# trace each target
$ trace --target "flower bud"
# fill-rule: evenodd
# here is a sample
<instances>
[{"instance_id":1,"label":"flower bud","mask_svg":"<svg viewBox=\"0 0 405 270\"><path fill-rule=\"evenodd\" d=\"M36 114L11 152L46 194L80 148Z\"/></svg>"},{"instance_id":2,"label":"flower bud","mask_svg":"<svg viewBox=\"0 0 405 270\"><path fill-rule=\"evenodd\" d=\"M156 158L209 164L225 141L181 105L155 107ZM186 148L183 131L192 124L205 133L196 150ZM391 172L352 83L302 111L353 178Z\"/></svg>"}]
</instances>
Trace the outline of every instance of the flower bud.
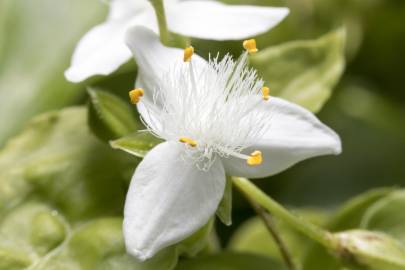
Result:
<instances>
[{"instance_id":1,"label":"flower bud","mask_svg":"<svg viewBox=\"0 0 405 270\"><path fill-rule=\"evenodd\" d=\"M349 264L347 265L362 269L377 270L396 270L405 269L405 248L398 241L383 233L374 232L362 230L353 230L335 234L336 239L338 244L337 249L337 254L343 262Z\"/></svg>"}]
</instances>

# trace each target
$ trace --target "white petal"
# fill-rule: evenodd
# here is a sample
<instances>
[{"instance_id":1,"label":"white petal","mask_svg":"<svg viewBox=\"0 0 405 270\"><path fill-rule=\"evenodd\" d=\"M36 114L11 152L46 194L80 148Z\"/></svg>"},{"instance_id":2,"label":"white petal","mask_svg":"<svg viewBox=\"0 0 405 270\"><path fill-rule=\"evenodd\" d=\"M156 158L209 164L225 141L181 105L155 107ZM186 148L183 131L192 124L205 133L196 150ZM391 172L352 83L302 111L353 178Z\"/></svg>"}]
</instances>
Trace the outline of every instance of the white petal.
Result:
<instances>
[{"instance_id":1,"label":"white petal","mask_svg":"<svg viewBox=\"0 0 405 270\"><path fill-rule=\"evenodd\" d=\"M161 81L164 74L177 65L182 65L184 53L183 49L171 48L165 46L161 43L158 35L145 27L137 26L132 28L127 32L126 39L126 43L131 50L138 65L138 74L136 86L146 89L143 99L142 97L143 102L154 103L153 97L155 96L155 91L160 90L156 87ZM205 60L197 55L194 55L192 61L197 73L206 67L207 63ZM153 118L152 112L146 113L144 106L140 103L138 109L144 120L151 125L150 119ZM157 101L157 110L161 104Z\"/></svg>"},{"instance_id":2,"label":"white petal","mask_svg":"<svg viewBox=\"0 0 405 270\"><path fill-rule=\"evenodd\" d=\"M110 20L120 20L128 18L133 18L146 9L151 8L151 6L149 2L148 4L148 0L110 0L110 10L108 18ZM152 8L151 11L153 11Z\"/></svg>"},{"instance_id":3,"label":"white petal","mask_svg":"<svg viewBox=\"0 0 405 270\"><path fill-rule=\"evenodd\" d=\"M244 151L245 154L249 154L256 150L262 151L263 157L263 163L258 166L248 166L244 160L233 158L223 159L223 163L228 174L238 176L242 176L252 178L261 178L276 174L303 160L317 156L333 154L339 154L341 151L341 142L339 136L332 130L323 124L309 111L299 106L279 98L271 97L269 101L263 101L259 103L258 110L263 110L268 113L270 122L269 129L261 140L254 142L252 146Z\"/></svg>"},{"instance_id":4,"label":"white petal","mask_svg":"<svg viewBox=\"0 0 405 270\"><path fill-rule=\"evenodd\" d=\"M165 142L151 150L137 168L131 182L125 205L124 222L124 236L128 252L141 260L149 259L161 249L176 243L186 238L203 226L215 212L224 193L225 181L225 173L221 162L218 158L208 172L198 170L194 164L183 157L184 145L176 142Z\"/></svg>"},{"instance_id":5,"label":"white petal","mask_svg":"<svg viewBox=\"0 0 405 270\"><path fill-rule=\"evenodd\" d=\"M254 36L266 32L275 26L288 15L289 10L284 8L226 5L213 1L187 1L167 6L167 15L169 29L175 32L186 36L190 36L204 39L221 40L236 40Z\"/></svg>"},{"instance_id":6,"label":"white petal","mask_svg":"<svg viewBox=\"0 0 405 270\"><path fill-rule=\"evenodd\" d=\"M160 40L157 34L147 28L139 26L131 28L127 33L126 38L126 42L133 54L139 68L138 75L138 81L142 82L142 86L149 90L145 94L146 98L151 98L155 89L157 84L161 81L163 75L176 65L184 64L183 59L184 49L170 48L163 45ZM194 55L192 60L197 69L202 66L204 67L207 64L206 61L197 55Z\"/></svg>"},{"instance_id":7,"label":"white petal","mask_svg":"<svg viewBox=\"0 0 405 270\"><path fill-rule=\"evenodd\" d=\"M96 75L108 75L112 73L131 58L131 53L125 44L125 34L130 27L136 25L142 25L146 26L154 31L158 29L153 9L150 5L146 6L141 9L129 6L124 10L124 3L130 1L113 1L109 18L106 22L95 27L88 32L79 42L73 55L71 65L65 73L65 77L72 82L79 82ZM137 2L132 0L130 2Z\"/></svg>"}]
</instances>

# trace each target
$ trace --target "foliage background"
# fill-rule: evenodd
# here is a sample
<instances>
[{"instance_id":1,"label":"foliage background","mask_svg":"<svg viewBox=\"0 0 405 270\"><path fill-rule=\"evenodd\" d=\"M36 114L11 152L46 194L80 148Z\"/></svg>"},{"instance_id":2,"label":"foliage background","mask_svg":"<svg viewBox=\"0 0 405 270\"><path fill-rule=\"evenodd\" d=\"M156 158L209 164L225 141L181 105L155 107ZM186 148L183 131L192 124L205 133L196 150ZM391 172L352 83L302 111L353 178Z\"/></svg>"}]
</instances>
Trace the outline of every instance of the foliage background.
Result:
<instances>
[{"instance_id":1,"label":"foliage background","mask_svg":"<svg viewBox=\"0 0 405 270\"><path fill-rule=\"evenodd\" d=\"M291 10L290 15L279 27L257 39L262 48L291 40L316 38L342 25L346 27L348 36L346 52L347 66L345 73L331 98L318 115L321 120L338 132L343 140L343 154L337 157L322 157L302 162L291 169L270 179L254 181L265 191L279 201L294 208L320 208L326 211L333 209L349 198L375 187L390 186L403 186L405 182L405 94L403 80L405 68L405 2L400 0L285 0L226 0L231 4L243 3L247 4L288 6ZM132 87L135 75L133 63L127 65L111 77L98 77L78 86L64 81L63 72L68 66L74 46L80 37L92 26L102 21L108 9L96 0L36 0L1 0L0 8L0 145L4 146L9 138L19 133L31 118L39 113L72 105L87 103L86 88L88 84L106 89L125 98L128 90ZM224 246L238 225L253 214L246 202L235 193L233 214L234 226L228 227L218 224L218 232ZM239 54L240 44L235 42L217 42L194 40L195 47L200 48L202 53L219 50Z\"/></svg>"}]
</instances>

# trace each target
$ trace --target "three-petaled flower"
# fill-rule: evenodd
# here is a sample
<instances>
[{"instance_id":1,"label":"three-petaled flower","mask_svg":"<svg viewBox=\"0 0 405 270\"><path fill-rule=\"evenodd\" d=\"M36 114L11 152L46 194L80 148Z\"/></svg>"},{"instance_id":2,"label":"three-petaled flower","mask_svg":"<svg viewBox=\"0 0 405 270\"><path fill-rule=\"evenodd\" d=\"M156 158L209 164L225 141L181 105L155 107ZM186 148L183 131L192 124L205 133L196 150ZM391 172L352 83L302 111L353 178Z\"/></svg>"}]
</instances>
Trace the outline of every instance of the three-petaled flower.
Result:
<instances>
[{"instance_id":1,"label":"three-petaled flower","mask_svg":"<svg viewBox=\"0 0 405 270\"><path fill-rule=\"evenodd\" d=\"M195 54L192 47L182 50L163 46L154 32L142 27L134 27L127 33L127 42L137 61L139 68L136 89L130 95L133 102L138 104L138 110L151 133L167 141L158 145L147 154L134 173L126 199L124 218L124 235L128 252L143 260L148 259L161 249L181 241L207 223L216 210L223 195L226 179L224 174L254 178L266 177L280 172L300 161L315 156L341 153L341 144L338 135L318 120L312 113L297 105L276 97L270 97L269 89L258 76L256 71L247 67L248 52L256 52L255 40L249 40L244 43L246 51L236 62L231 56L227 55L220 60L219 55L207 61Z\"/></svg>"},{"instance_id":2,"label":"three-petaled flower","mask_svg":"<svg viewBox=\"0 0 405 270\"><path fill-rule=\"evenodd\" d=\"M257 35L267 31L279 23L288 13L288 8L257 7L251 6L233 6L225 5L215 1L201 0L164 0L168 26L169 30L182 35L205 39L220 40L235 40ZM147 0L111 0L110 12L107 21L95 27L86 34L78 44L73 56L71 66L65 73L66 78L73 82L79 82L95 75L109 75L130 59L131 54L124 42L126 32L131 26L140 25L147 27L155 32L159 30L152 4Z\"/></svg>"}]
</instances>

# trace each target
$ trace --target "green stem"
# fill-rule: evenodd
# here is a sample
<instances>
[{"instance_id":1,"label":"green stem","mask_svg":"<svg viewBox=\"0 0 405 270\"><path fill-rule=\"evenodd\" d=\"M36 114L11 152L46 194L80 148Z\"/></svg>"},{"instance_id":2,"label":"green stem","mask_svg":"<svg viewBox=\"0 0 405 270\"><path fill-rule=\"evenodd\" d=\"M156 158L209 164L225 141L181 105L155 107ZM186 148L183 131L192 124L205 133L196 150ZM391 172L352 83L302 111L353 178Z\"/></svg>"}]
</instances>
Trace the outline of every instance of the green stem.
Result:
<instances>
[{"instance_id":1,"label":"green stem","mask_svg":"<svg viewBox=\"0 0 405 270\"><path fill-rule=\"evenodd\" d=\"M158 24L160 35L161 42L165 45L169 46L171 42L171 35L169 31L168 31L166 18L164 5L163 0L150 0L151 3L154 8Z\"/></svg>"},{"instance_id":2,"label":"green stem","mask_svg":"<svg viewBox=\"0 0 405 270\"><path fill-rule=\"evenodd\" d=\"M299 231L306 235L310 238L329 249L336 250L337 245L337 241L332 234L314 225L299 217L294 215L278 203L271 198L252 183L246 178L233 177L232 179L234 184L248 199L248 200L253 201L294 228Z\"/></svg>"},{"instance_id":3,"label":"green stem","mask_svg":"<svg viewBox=\"0 0 405 270\"><path fill-rule=\"evenodd\" d=\"M287 247L276 228L274 224L271 216L263 207L252 201L248 200L256 212L262 220L267 229L273 238L273 239L275 243L278 247L281 255L286 265L289 270L295 270L297 269L295 265L291 255Z\"/></svg>"}]
</instances>

